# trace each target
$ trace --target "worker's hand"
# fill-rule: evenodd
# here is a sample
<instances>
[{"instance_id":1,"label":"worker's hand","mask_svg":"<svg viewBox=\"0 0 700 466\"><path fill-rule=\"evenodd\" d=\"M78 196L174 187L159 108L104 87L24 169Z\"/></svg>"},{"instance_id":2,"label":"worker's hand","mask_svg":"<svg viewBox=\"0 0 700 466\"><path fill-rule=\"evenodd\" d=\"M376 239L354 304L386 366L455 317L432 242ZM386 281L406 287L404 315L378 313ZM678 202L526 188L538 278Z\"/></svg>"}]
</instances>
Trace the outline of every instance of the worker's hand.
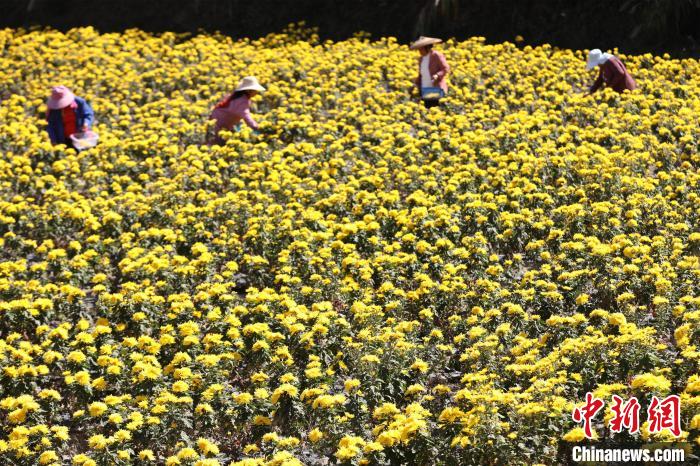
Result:
<instances>
[{"instance_id":1,"label":"worker's hand","mask_svg":"<svg viewBox=\"0 0 700 466\"><path fill-rule=\"evenodd\" d=\"M82 127L82 132L85 133L89 131L89 126L86 124L85 123Z\"/></svg>"}]
</instances>

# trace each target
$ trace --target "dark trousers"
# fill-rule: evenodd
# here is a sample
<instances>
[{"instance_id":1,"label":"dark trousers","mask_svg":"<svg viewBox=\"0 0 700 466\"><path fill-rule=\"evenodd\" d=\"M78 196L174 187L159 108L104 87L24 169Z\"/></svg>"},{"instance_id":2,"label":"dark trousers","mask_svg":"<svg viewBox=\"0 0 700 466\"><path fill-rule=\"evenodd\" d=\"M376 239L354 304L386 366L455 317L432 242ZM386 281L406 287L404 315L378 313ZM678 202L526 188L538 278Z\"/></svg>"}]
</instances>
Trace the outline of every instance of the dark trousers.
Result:
<instances>
[{"instance_id":1,"label":"dark trousers","mask_svg":"<svg viewBox=\"0 0 700 466\"><path fill-rule=\"evenodd\" d=\"M422 99L423 102L426 108L430 108L439 106L439 99Z\"/></svg>"}]
</instances>

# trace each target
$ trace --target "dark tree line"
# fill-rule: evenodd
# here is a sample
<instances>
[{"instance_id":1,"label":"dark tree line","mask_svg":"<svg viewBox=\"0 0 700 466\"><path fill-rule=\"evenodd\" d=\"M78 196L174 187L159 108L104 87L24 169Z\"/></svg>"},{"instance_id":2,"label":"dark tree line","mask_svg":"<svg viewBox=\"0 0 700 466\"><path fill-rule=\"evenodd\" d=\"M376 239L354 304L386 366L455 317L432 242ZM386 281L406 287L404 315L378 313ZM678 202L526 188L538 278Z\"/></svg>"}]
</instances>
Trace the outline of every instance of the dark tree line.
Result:
<instances>
[{"instance_id":1,"label":"dark tree line","mask_svg":"<svg viewBox=\"0 0 700 466\"><path fill-rule=\"evenodd\" d=\"M237 0L0 0L0 26L27 27L34 25L52 26L62 29L90 24L104 32L136 27L151 31L219 31L237 37L256 37L281 30L289 23L305 20L308 25L318 27L323 38L344 39L359 31L367 31L375 37L394 36L405 43L420 34L462 38L477 35L486 37L489 42L512 41L519 34L530 44L550 43L560 47L583 48L604 48L619 47L626 52L667 51L680 55L700 56L700 0L501 0Z\"/></svg>"}]
</instances>

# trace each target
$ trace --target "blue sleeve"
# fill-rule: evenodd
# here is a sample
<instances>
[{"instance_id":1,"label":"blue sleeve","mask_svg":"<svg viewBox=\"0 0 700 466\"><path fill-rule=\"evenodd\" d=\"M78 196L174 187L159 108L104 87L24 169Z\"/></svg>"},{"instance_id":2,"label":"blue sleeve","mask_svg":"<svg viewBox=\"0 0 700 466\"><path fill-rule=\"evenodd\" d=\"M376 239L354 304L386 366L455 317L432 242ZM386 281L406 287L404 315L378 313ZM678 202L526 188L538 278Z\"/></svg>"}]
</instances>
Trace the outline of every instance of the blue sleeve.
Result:
<instances>
[{"instance_id":1,"label":"blue sleeve","mask_svg":"<svg viewBox=\"0 0 700 466\"><path fill-rule=\"evenodd\" d=\"M76 98L76 102L78 106L78 119L77 123L79 128L86 125L91 129L94 121L94 112L92 108L88 102L81 98Z\"/></svg>"}]
</instances>

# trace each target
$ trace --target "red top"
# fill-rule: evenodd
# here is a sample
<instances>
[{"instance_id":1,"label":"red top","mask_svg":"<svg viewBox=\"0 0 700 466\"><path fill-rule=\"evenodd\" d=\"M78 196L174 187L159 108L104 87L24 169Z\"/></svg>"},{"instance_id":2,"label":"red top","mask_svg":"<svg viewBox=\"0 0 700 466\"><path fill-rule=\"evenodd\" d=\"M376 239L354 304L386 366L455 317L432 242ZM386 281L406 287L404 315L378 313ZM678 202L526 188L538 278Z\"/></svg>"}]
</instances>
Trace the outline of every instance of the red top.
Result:
<instances>
[{"instance_id":1,"label":"red top","mask_svg":"<svg viewBox=\"0 0 700 466\"><path fill-rule=\"evenodd\" d=\"M74 103L66 107L61 110L63 124L64 134L66 141L70 141L70 135L77 133L77 121L75 107L76 109L76 104Z\"/></svg>"},{"instance_id":2,"label":"red top","mask_svg":"<svg viewBox=\"0 0 700 466\"><path fill-rule=\"evenodd\" d=\"M617 57L613 56L599 67L600 69L599 75L590 90L591 94L592 93L599 89L603 84L614 89L616 91L622 93L625 89L632 90L637 89L637 85L623 64Z\"/></svg>"}]
</instances>

